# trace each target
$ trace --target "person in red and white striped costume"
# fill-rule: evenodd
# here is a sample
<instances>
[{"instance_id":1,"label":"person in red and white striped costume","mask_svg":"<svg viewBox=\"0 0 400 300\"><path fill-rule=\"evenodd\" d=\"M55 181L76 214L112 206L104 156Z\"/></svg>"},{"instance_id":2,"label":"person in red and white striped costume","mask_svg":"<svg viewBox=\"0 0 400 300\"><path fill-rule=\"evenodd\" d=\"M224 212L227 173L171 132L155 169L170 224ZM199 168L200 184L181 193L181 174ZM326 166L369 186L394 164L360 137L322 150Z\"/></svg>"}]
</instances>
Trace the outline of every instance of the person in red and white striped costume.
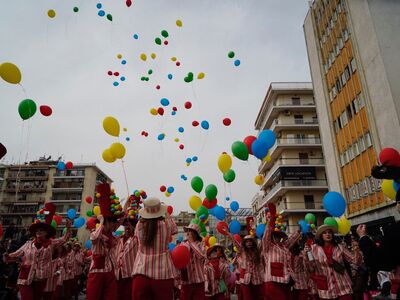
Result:
<instances>
[{"instance_id":1,"label":"person in red and white striped costume","mask_svg":"<svg viewBox=\"0 0 400 300\"><path fill-rule=\"evenodd\" d=\"M205 299L204 280L205 282L204 273L204 266L206 258L205 247L200 234L201 232L200 225L192 223L187 226L183 228L186 233L186 239L180 244L186 246L190 250L191 254L191 258L189 263L185 268L181 270L181 287L180 300L201 300Z\"/></svg>"},{"instance_id":2,"label":"person in red and white striped costume","mask_svg":"<svg viewBox=\"0 0 400 300\"><path fill-rule=\"evenodd\" d=\"M118 289L117 290L118 295L118 299L128 300L132 298L132 272L137 251L137 241L134 232L136 224L136 220L125 217L122 224L124 227L124 234L118 238L116 250L116 263L115 274L116 276Z\"/></svg>"},{"instance_id":3,"label":"person in red and white striped costume","mask_svg":"<svg viewBox=\"0 0 400 300\"><path fill-rule=\"evenodd\" d=\"M80 289L81 291L80 283L80 279L83 272L84 262L85 256L82 250L81 249L81 245L77 240L73 245L73 254L74 258L73 271L74 276L73 287L73 292L75 299L77 299L79 295Z\"/></svg>"},{"instance_id":4,"label":"person in red and white striped costume","mask_svg":"<svg viewBox=\"0 0 400 300\"><path fill-rule=\"evenodd\" d=\"M56 290L57 285L57 281L59 274L57 271L59 268L61 263L62 263L58 258L58 251L59 253L58 247L53 248L53 249L51 265L51 275L46 281L46 285L44 289L44 298L47 299L51 299Z\"/></svg>"},{"instance_id":5,"label":"person in red and white striped costume","mask_svg":"<svg viewBox=\"0 0 400 300\"><path fill-rule=\"evenodd\" d=\"M65 244L66 251L66 255L64 259L64 271L65 269L64 281L63 286L64 284L64 299L67 300L71 300L74 289L74 282L75 278L74 273L74 266L75 260L74 253L72 250L72 242L70 241Z\"/></svg>"},{"instance_id":6,"label":"person in red and white striped costume","mask_svg":"<svg viewBox=\"0 0 400 300\"><path fill-rule=\"evenodd\" d=\"M302 252L301 252L299 243L296 243L290 250L292 254L291 260L293 272L293 276L294 284L293 289L291 293L291 299L295 300L307 300L309 292L308 289L308 285L310 278L309 273L306 269Z\"/></svg>"},{"instance_id":7,"label":"person in red and white striped costume","mask_svg":"<svg viewBox=\"0 0 400 300\"><path fill-rule=\"evenodd\" d=\"M62 298L61 295L63 283L65 276L64 262L64 258L66 253L66 249L63 245L59 245L57 248L57 261L55 273L56 275L56 289L53 294L51 298L51 300L57 300Z\"/></svg>"},{"instance_id":8,"label":"person in red and white striped costume","mask_svg":"<svg viewBox=\"0 0 400 300\"><path fill-rule=\"evenodd\" d=\"M170 237L178 232L176 224L167 212L167 206L161 203L158 198L149 198L143 202L144 208L140 209L139 214L141 218L136 227L135 233L138 243L138 250L133 269L132 297L136 300L144 300L159 299L172 300L173 296L174 278L178 275L172 261L168 245Z\"/></svg>"}]
</instances>

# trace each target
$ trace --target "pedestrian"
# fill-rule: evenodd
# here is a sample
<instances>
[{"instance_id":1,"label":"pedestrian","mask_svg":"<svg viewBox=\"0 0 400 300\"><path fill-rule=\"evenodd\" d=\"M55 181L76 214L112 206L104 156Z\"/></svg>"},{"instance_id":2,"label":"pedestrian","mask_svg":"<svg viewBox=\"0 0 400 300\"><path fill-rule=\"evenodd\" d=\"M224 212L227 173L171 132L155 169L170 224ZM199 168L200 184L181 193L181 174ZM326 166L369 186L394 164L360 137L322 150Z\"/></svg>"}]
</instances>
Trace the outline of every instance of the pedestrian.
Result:
<instances>
[{"instance_id":1,"label":"pedestrian","mask_svg":"<svg viewBox=\"0 0 400 300\"><path fill-rule=\"evenodd\" d=\"M81 249L81 245L78 240L73 243L73 258L74 256L73 265L73 272L74 276L73 283L73 293L75 300L78 300L78 297L80 293L82 286L80 279L82 275L83 272L84 262L85 257L83 252Z\"/></svg>"},{"instance_id":2,"label":"pedestrian","mask_svg":"<svg viewBox=\"0 0 400 300\"><path fill-rule=\"evenodd\" d=\"M291 299L296 300L307 300L309 292L308 288L309 278L310 280L309 272L306 270L304 260L303 254L299 243L297 243L290 249L291 255L292 253L291 259L293 274L294 285L291 294Z\"/></svg>"}]
</instances>

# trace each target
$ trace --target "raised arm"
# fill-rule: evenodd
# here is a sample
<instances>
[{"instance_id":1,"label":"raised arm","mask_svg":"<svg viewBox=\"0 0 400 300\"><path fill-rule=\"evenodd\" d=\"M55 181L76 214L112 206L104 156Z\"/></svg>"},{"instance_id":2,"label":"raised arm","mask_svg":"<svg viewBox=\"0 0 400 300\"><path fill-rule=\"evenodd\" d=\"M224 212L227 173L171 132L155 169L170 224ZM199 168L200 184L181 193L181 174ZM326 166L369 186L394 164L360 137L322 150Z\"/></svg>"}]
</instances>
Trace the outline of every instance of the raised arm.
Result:
<instances>
[{"instance_id":1,"label":"raised arm","mask_svg":"<svg viewBox=\"0 0 400 300\"><path fill-rule=\"evenodd\" d=\"M70 219L67 219L66 222L66 229L67 229L65 234L60 238L52 239L51 242L52 245L55 246L63 244L69 239L71 235L70 231L71 223L72 223Z\"/></svg>"},{"instance_id":2,"label":"raised arm","mask_svg":"<svg viewBox=\"0 0 400 300\"><path fill-rule=\"evenodd\" d=\"M100 222L100 226L97 229L90 233L90 240L93 241L97 241L102 235L104 228L104 217L101 215L100 215L97 217Z\"/></svg>"},{"instance_id":3,"label":"raised arm","mask_svg":"<svg viewBox=\"0 0 400 300\"><path fill-rule=\"evenodd\" d=\"M339 246L342 251L343 257L347 262L356 265L354 266L358 266L361 265L362 261L362 255L360 250L356 241L353 241L352 244L352 251L351 251L344 245L339 245Z\"/></svg>"},{"instance_id":4,"label":"raised arm","mask_svg":"<svg viewBox=\"0 0 400 300\"><path fill-rule=\"evenodd\" d=\"M7 254L7 253L3 256L7 259L5 260L8 260L8 258L17 258L23 256L26 250L31 244L31 243L32 242L28 241L17 250L15 252Z\"/></svg>"},{"instance_id":5,"label":"raised arm","mask_svg":"<svg viewBox=\"0 0 400 300\"><path fill-rule=\"evenodd\" d=\"M167 212L166 217L166 219L165 219L167 226L168 230L169 229L171 236L176 234L177 232L178 234L178 228L176 224L170 215Z\"/></svg>"},{"instance_id":6,"label":"raised arm","mask_svg":"<svg viewBox=\"0 0 400 300\"><path fill-rule=\"evenodd\" d=\"M202 242L201 242L197 245L198 244L194 243L188 241L187 244L193 252L196 257L200 259L206 259L204 243Z\"/></svg>"},{"instance_id":7,"label":"raised arm","mask_svg":"<svg viewBox=\"0 0 400 300\"><path fill-rule=\"evenodd\" d=\"M262 246L263 252L267 252L269 250L271 243L271 236L272 230L270 226L270 219L267 219L267 221L265 229L262 240Z\"/></svg>"},{"instance_id":8,"label":"raised arm","mask_svg":"<svg viewBox=\"0 0 400 300\"><path fill-rule=\"evenodd\" d=\"M288 248L288 249L292 248L295 244L300 238L301 237L301 233L298 229L298 231L290 235L286 241L285 240L284 246Z\"/></svg>"}]
</instances>

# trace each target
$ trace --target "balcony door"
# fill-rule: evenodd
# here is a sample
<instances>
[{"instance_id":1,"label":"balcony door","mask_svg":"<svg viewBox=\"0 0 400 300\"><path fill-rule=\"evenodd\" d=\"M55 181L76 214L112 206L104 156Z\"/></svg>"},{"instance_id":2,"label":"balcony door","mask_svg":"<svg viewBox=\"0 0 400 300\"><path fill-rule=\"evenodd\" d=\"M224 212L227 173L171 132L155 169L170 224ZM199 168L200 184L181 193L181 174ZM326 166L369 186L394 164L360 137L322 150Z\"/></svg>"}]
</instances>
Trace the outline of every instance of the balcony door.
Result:
<instances>
[{"instance_id":1,"label":"balcony door","mask_svg":"<svg viewBox=\"0 0 400 300\"><path fill-rule=\"evenodd\" d=\"M304 195L305 210L306 209L315 209L314 196L312 195Z\"/></svg>"},{"instance_id":2,"label":"balcony door","mask_svg":"<svg viewBox=\"0 0 400 300\"><path fill-rule=\"evenodd\" d=\"M292 97L292 105L296 105L299 106L300 104L300 97Z\"/></svg>"},{"instance_id":3,"label":"balcony door","mask_svg":"<svg viewBox=\"0 0 400 300\"><path fill-rule=\"evenodd\" d=\"M300 164L308 164L309 162L309 157L308 153L299 153L299 156Z\"/></svg>"}]
</instances>

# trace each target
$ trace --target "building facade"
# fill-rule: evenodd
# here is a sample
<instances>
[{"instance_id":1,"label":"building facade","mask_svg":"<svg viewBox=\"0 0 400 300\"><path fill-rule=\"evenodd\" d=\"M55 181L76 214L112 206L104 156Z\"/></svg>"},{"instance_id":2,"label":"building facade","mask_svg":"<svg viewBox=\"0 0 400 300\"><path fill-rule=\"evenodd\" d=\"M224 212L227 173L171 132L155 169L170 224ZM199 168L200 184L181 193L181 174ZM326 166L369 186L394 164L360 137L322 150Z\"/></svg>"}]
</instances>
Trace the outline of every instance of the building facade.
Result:
<instances>
[{"instance_id":1,"label":"building facade","mask_svg":"<svg viewBox=\"0 0 400 300\"><path fill-rule=\"evenodd\" d=\"M25 228L29 227L41 206L46 201L52 201L56 206L56 212L65 218L68 209L74 209L87 219L86 212L92 209L95 204L95 200L91 204L84 200L89 196L95 199L95 188L98 183L105 181L111 183L111 179L94 164L75 164L71 170L64 170L62 171L57 169L57 161L52 161L43 159L22 165L4 165L0 166L0 177L4 179L0 183L0 215L3 226L7 228L10 224L15 224L17 228ZM88 238L89 232L83 227L77 231L77 236L80 241L84 241ZM61 227L56 231L62 231Z\"/></svg>"},{"instance_id":2,"label":"building facade","mask_svg":"<svg viewBox=\"0 0 400 300\"><path fill-rule=\"evenodd\" d=\"M252 200L253 213L257 216L257 223L264 222L264 206L268 203L276 203L277 211L281 213L287 221L289 232L295 231L299 220L303 219L306 213L314 213L317 218L317 224L321 224L326 214L322 206L322 198L328 190L328 185L325 173L325 161L323 153L319 129L319 121L317 117L315 102L311 83L281 83L277 82L270 84L268 91L258 115L255 124L255 129L260 132L265 129L273 130L277 138L275 144L270 150L271 161L263 161L259 167L259 173L264 175L265 181L260 191Z\"/></svg>"},{"instance_id":3,"label":"building facade","mask_svg":"<svg viewBox=\"0 0 400 300\"><path fill-rule=\"evenodd\" d=\"M397 33L400 26L400 1L355 0L316 0L310 3L310 7L304 23L304 30L318 115L321 125L322 142L325 155L329 185L330 189L342 192L347 201L347 214L353 225L362 223L387 222L386 217L391 216L392 220L400 218L395 206L395 202L385 197L380 188L380 182L371 177L371 168L378 163L377 155L385 147L400 148L400 117L400 86L398 82L400 63L398 56L400 49L400 38Z\"/></svg>"}]
</instances>

